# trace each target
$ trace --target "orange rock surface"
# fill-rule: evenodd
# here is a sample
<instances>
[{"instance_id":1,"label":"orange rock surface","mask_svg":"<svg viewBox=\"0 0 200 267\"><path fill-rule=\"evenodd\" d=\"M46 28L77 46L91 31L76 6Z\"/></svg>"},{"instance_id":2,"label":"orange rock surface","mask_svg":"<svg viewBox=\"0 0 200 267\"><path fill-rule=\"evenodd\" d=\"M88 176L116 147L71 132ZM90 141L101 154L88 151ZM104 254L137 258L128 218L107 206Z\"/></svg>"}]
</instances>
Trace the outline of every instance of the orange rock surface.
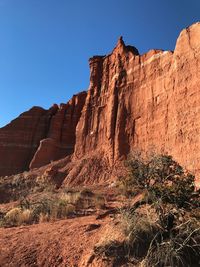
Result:
<instances>
[{"instance_id":1,"label":"orange rock surface","mask_svg":"<svg viewBox=\"0 0 200 267\"><path fill-rule=\"evenodd\" d=\"M110 164L114 164L120 159L122 159L131 151L138 148L147 151L153 148L157 153L170 153L181 164L186 168L193 171L198 175L200 170L200 142L199 138L200 128L200 91L199 87L200 77L200 23L196 23L190 27L183 30L178 38L174 52L170 51L152 50L143 55L138 55L137 50L125 45L121 38L120 38L116 47L111 54L105 57L95 57L90 60L91 74L91 79L90 86L81 118L77 126L77 140L75 148L75 156L80 157L95 151L104 155L109 160Z\"/></svg>"},{"instance_id":2,"label":"orange rock surface","mask_svg":"<svg viewBox=\"0 0 200 267\"><path fill-rule=\"evenodd\" d=\"M199 177L200 171L200 142L199 138L200 126L200 95L199 91L200 73L200 23L197 23L183 30L177 40L175 51L151 50L145 54L139 55L138 50L130 46L126 46L121 37L112 53L106 56L96 56L90 59L90 84L88 92L74 98L66 105L61 105L51 117L51 123L47 123L51 111L45 111L40 109L34 117L36 121L34 125L30 113L23 115L9 125L0 130L0 174L5 175L12 172L16 172L28 168L29 162L31 168L39 167L49 162L73 153L71 165L66 166L67 173L65 181L76 181L83 182L88 175L97 181L101 179L109 179L118 163L126 157L133 149L140 149L147 151L153 148L158 153L169 153L184 167L195 172ZM96 168L92 164L96 164Z\"/></svg>"}]
</instances>

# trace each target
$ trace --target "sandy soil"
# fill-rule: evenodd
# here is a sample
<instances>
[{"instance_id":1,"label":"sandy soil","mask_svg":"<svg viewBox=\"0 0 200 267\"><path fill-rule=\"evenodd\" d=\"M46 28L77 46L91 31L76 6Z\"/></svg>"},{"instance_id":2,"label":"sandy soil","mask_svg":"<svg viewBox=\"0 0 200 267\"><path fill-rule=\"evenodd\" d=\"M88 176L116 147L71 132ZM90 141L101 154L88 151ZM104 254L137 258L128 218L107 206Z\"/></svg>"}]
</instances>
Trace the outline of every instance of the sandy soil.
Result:
<instances>
[{"instance_id":1,"label":"sandy soil","mask_svg":"<svg viewBox=\"0 0 200 267\"><path fill-rule=\"evenodd\" d=\"M39 266L43 267L66 266L72 267L79 266L83 266L82 259L89 254L93 247L98 241L105 225L111 220L109 216L100 221L96 219L95 215L63 220L50 223L43 223L35 225L3 229L0 229L0 267ZM93 224L100 224L99 229L89 230L88 226Z\"/></svg>"}]
</instances>

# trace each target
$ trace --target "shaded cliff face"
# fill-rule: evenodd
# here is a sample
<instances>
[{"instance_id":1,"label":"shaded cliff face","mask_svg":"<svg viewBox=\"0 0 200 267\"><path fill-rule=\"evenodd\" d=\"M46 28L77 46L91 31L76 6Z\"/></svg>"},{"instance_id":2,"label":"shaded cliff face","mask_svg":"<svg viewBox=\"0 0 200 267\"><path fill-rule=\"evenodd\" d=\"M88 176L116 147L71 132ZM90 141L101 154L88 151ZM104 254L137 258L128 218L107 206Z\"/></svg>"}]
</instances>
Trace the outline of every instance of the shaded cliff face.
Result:
<instances>
[{"instance_id":1,"label":"shaded cliff face","mask_svg":"<svg viewBox=\"0 0 200 267\"><path fill-rule=\"evenodd\" d=\"M77 124L80 118L82 109L84 105L86 96L86 91L77 95L73 96L71 100L66 104L61 104L54 116L52 116L49 126L49 130L45 139L42 139L38 148L30 164L30 168L37 168L49 163L49 162L57 160L62 158L73 153L76 139L75 133Z\"/></svg>"},{"instance_id":2,"label":"shaded cliff face","mask_svg":"<svg viewBox=\"0 0 200 267\"><path fill-rule=\"evenodd\" d=\"M22 114L16 119L6 126L0 129L0 175L7 175L20 172L28 169L29 164L37 148L39 141L45 137L48 130L49 121L54 112L52 109L48 111L38 107L35 107L30 110Z\"/></svg>"},{"instance_id":3,"label":"shaded cliff face","mask_svg":"<svg viewBox=\"0 0 200 267\"><path fill-rule=\"evenodd\" d=\"M56 104L48 110L45 110L39 107L34 107L30 110L22 114L16 119L6 126L0 129L0 175L3 176L18 173L29 169L29 164L31 168L43 166L53 160L56 160L73 153L75 141L75 131L76 125L80 117L82 107L84 105L86 93L84 92L73 97L67 104L62 104L59 108Z\"/></svg>"},{"instance_id":4,"label":"shaded cliff face","mask_svg":"<svg viewBox=\"0 0 200 267\"><path fill-rule=\"evenodd\" d=\"M199 175L200 171L200 142L199 138L200 126L200 23L197 23L182 31L177 41L175 51L152 50L143 55L139 55L138 50L130 46L126 46L121 37L112 53L106 56L95 56L89 60L91 73L89 90L74 97L66 105L56 106L47 111L40 109L34 109L24 114L7 126L0 130L0 175L22 171L28 167L35 168L73 153L72 161L64 169L66 176L65 183L83 183L88 179L94 181L108 180L112 176L116 176L115 171L124 158L134 149L141 149L145 151L152 149L159 153L169 153L183 166Z\"/></svg>"}]
</instances>

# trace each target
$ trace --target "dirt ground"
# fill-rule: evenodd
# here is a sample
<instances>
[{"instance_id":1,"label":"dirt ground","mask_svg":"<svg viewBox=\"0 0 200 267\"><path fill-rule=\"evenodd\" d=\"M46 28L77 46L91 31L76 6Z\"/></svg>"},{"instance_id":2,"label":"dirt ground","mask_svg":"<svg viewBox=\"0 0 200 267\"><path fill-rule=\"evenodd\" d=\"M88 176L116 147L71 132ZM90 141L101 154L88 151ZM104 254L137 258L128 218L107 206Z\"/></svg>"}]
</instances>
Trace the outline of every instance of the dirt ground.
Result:
<instances>
[{"instance_id":1,"label":"dirt ground","mask_svg":"<svg viewBox=\"0 0 200 267\"><path fill-rule=\"evenodd\" d=\"M67 267L84 266L84 257L87 257L91 250L98 241L105 225L110 222L110 217L107 217L101 220L96 220L96 216L87 216L76 218L62 220L53 222L36 224L37 225L9 228L6 229L0 228L0 267L42 266L46 267L67 266ZM98 226L98 229L93 229L89 226L94 224Z\"/></svg>"}]
</instances>

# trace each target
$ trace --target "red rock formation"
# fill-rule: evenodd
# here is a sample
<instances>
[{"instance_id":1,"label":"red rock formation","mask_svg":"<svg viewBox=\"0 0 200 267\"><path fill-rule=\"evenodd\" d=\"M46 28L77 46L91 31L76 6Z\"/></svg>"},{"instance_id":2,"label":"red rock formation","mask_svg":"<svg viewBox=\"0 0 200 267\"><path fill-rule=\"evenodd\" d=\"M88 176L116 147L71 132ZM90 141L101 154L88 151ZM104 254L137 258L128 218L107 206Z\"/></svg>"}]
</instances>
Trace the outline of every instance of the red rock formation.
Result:
<instances>
[{"instance_id":1,"label":"red rock formation","mask_svg":"<svg viewBox=\"0 0 200 267\"><path fill-rule=\"evenodd\" d=\"M22 114L16 119L6 126L0 129L0 175L3 176L22 172L29 169L29 163L31 168L39 167L48 163L52 160L56 160L73 153L75 141L75 129L81 113L81 110L84 104L86 93L84 92L74 96L67 104L62 104L59 108L56 104L48 110L45 110L39 107L35 107L28 111Z\"/></svg>"},{"instance_id":2,"label":"red rock formation","mask_svg":"<svg viewBox=\"0 0 200 267\"><path fill-rule=\"evenodd\" d=\"M82 109L85 102L86 94L85 92L80 93L80 94L73 96L71 100L66 104L61 104L56 113L51 119L49 131L45 139L42 139L38 148L30 164L30 168L37 168L49 163L49 162L57 160L73 153L74 151L74 147L76 139L75 134L76 130L76 126L80 118Z\"/></svg>"},{"instance_id":3,"label":"red rock formation","mask_svg":"<svg viewBox=\"0 0 200 267\"><path fill-rule=\"evenodd\" d=\"M140 56L136 49L125 45L120 37L116 47L111 54L105 57L95 57L90 59L91 75L90 85L84 109L77 127L77 140L75 150L75 157L81 158L82 157L96 151L96 154L103 153L105 158L108 158L110 165L115 164L119 159L123 159L130 151L136 148L142 149L146 151L153 148L158 152L162 152L169 153L185 167L198 173L200 169L200 142L199 138L200 126L200 95L199 91L200 73L200 22L182 31L176 43L175 51L152 50L145 54Z\"/></svg>"},{"instance_id":4,"label":"red rock formation","mask_svg":"<svg viewBox=\"0 0 200 267\"><path fill-rule=\"evenodd\" d=\"M28 169L29 164L37 148L39 141L45 137L48 130L48 127L51 116L54 114L54 110L51 109L48 111L38 107L33 107L32 109L22 114L16 119L6 126L0 129L0 175L7 175L23 171Z\"/></svg>"},{"instance_id":5,"label":"red rock formation","mask_svg":"<svg viewBox=\"0 0 200 267\"><path fill-rule=\"evenodd\" d=\"M26 154L26 162L30 162L31 157L34 153L40 140L40 145L31 162L31 168L38 167L48 162L62 157L73 152L75 144L75 149L72 162L66 166L66 181L76 181L83 182L88 179L100 180L105 179L110 179L111 174L120 161L124 159L131 150L140 149L147 151L153 147L155 151L172 154L177 161L189 170L194 170L199 176L200 172L200 142L199 138L200 126L200 95L199 91L200 69L200 22L182 31L177 41L174 52L170 51L152 50L140 56L136 48L125 45L121 37L117 45L109 56L96 56L90 59L91 78L88 93L74 98L66 105L61 105L51 119L48 132L42 135L41 130L37 132L37 137L28 159ZM6 145L3 154L13 152L13 147L9 145L10 141L2 136L12 135L2 129L0 133L0 143ZM11 167L16 158L13 153L12 158L8 158L5 168ZM43 111L41 121L45 120L47 111ZM26 130L30 137L35 126L31 125L31 131ZM15 126L15 135L22 135ZM32 141L27 137L28 143L32 148ZM19 138L21 144L27 144L23 140ZM41 127L47 124L41 122ZM99 166L99 171L93 165Z\"/></svg>"}]
</instances>

